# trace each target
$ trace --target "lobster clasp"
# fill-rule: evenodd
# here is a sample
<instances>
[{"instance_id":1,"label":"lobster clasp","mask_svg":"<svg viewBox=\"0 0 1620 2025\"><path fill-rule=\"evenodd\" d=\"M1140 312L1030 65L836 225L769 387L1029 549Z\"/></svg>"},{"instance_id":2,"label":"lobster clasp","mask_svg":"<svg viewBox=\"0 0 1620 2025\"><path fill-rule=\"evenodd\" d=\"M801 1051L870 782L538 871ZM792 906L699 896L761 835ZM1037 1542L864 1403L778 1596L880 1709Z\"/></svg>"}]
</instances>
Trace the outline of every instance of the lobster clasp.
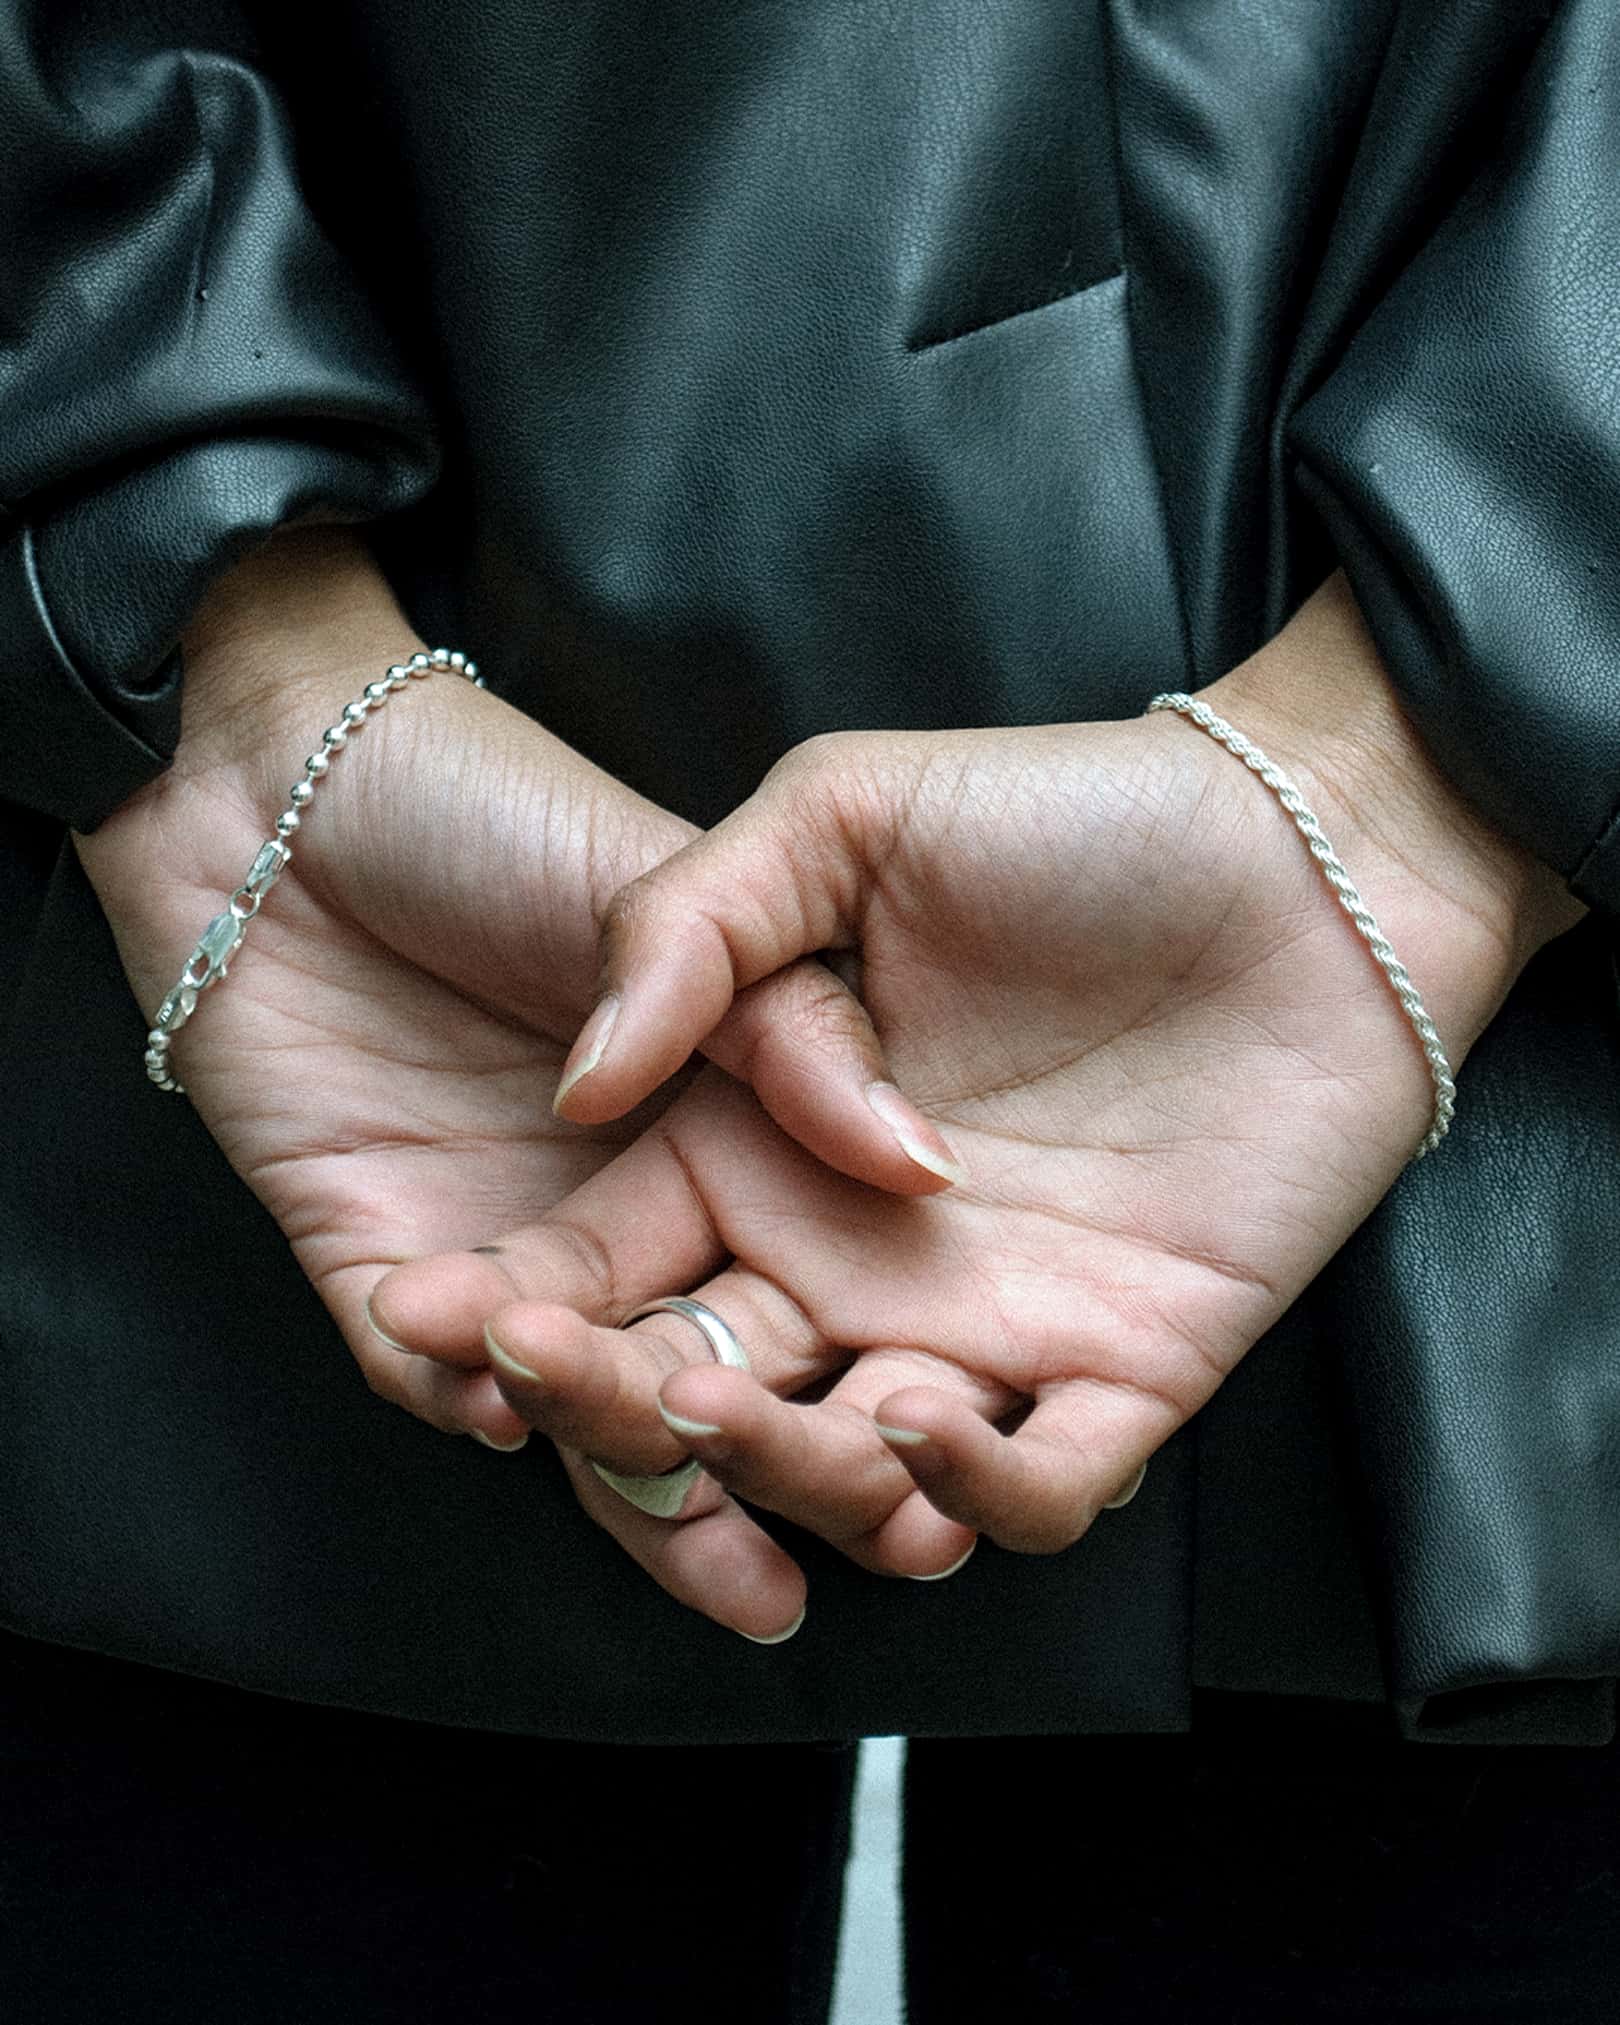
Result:
<instances>
[{"instance_id":1,"label":"lobster clasp","mask_svg":"<svg viewBox=\"0 0 1620 2025\"><path fill-rule=\"evenodd\" d=\"M201 935L180 981L186 988L200 992L227 975L229 962L241 946L246 924L245 919L227 910L214 917Z\"/></svg>"}]
</instances>

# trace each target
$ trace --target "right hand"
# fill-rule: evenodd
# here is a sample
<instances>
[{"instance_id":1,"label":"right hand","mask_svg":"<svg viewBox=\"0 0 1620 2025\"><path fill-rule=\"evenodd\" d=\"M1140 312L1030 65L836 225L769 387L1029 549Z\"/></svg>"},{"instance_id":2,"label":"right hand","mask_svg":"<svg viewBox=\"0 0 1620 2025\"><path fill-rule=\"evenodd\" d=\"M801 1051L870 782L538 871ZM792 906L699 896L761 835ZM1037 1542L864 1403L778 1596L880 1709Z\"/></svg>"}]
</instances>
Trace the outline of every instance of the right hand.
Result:
<instances>
[{"instance_id":1,"label":"right hand","mask_svg":"<svg viewBox=\"0 0 1620 2025\"><path fill-rule=\"evenodd\" d=\"M746 989L831 941L863 950L863 995L909 1086L926 1093L967 1168L963 1184L929 1202L897 1202L851 1184L783 1138L748 1090L698 1084L556 1216L504 1234L517 1302L465 1258L415 1260L377 1290L392 1327L424 1348L484 1328L509 1359L501 1387L535 1427L593 1451L666 1413L710 1475L881 1573L940 1574L982 1533L1012 1552L1059 1551L1126 1493L1148 1457L1201 1406L1373 1208L1423 1135L1435 1102L1429 1071L1399 1005L1281 807L1205 734L1162 715L1119 723L838 734L792 754L734 814L640 880L607 911L603 984L617 1018L567 1108L600 1122L647 1095ZM1397 947L1418 953L1429 1009L1459 1063L1536 947L1580 916L1558 879L1472 815L1409 730L1346 586L1333 581L1265 649L1206 693L1291 770L1329 820ZM702 1361L670 1373L658 1332L615 1328L624 1306L557 1295L583 1230L619 1302L683 1288L724 1316L749 1350L752 1375Z\"/></svg>"}]
</instances>

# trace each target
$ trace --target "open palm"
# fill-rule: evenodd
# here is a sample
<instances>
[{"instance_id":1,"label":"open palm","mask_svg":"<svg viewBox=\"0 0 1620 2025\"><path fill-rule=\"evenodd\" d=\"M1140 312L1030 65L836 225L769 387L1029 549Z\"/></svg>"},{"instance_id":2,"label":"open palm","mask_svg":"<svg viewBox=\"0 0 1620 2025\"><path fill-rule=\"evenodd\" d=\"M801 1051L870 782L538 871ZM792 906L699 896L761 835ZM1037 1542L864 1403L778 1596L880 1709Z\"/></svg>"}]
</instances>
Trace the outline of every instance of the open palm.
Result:
<instances>
[{"instance_id":1,"label":"open palm","mask_svg":"<svg viewBox=\"0 0 1620 2025\"><path fill-rule=\"evenodd\" d=\"M473 1241L562 1201L666 1105L668 1090L613 1126L579 1127L552 1113L565 1046L589 1003L597 968L596 923L610 892L694 835L693 827L623 787L497 697L443 672L409 684L349 734L292 841L292 858L222 983L203 993L170 1058L201 1118L281 1228L375 1392L447 1432L474 1432L495 1446L520 1446L530 1431L503 1400L482 1358L460 1369L401 1351L367 1317L367 1296L380 1274L403 1259ZM243 877L298 761L277 738L225 762L178 766L79 844L137 995L150 1014L173 982L201 927ZM746 997L710 1045L757 1059L843 988L808 962ZM382 645L354 673L289 684L274 697L276 719L320 725L390 657ZM867 1164L904 1182L907 1164L872 1120Z\"/></svg>"},{"instance_id":2,"label":"open palm","mask_svg":"<svg viewBox=\"0 0 1620 2025\"><path fill-rule=\"evenodd\" d=\"M944 1573L982 1532L1014 1550L1068 1545L1201 1404L1376 1203L1424 1134L1429 1072L1393 997L1280 810L1239 765L1185 725L1158 720L938 734L841 734L800 749L741 811L623 894L610 912L607 969L619 1009L607 1047L567 1102L574 1117L612 1119L656 1087L747 986L810 948L857 949L863 998L897 1080L944 1129L966 1176L947 1193L901 1200L846 1178L787 1139L750 1092L707 1076L551 1217L505 1235L506 1272L531 1298L513 1303L473 1259L421 1262L386 1281L377 1299L413 1343L448 1349L488 1318L505 1395L530 1423L623 1469L661 1468L684 1446L731 1490L815 1529L878 1571ZM1369 894L1398 946L1448 950L1430 1003L1455 1060L1484 1021L1449 982L1474 963L1441 900L1391 860ZM696 1498L664 1537L658 1572L703 1608L705 1559L722 1568L737 1550L734 1516ZM610 1326L644 1298L687 1290L726 1318L751 1353L754 1376L693 1359L688 1325L661 1315L624 1332ZM803 1591L789 1563L760 1559L761 1619L781 1623Z\"/></svg>"},{"instance_id":3,"label":"open palm","mask_svg":"<svg viewBox=\"0 0 1620 2025\"><path fill-rule=\"evenodd\" d=\"M438 1426L510 1445L526 1434L486 1376L452 1371L390 1348L365 1319L365 1295L387 1265L479 1235L563 1197L636 1133L638 1120L582 1131L550 1110L566 1036L576 1027L594 975L593 914L625 871L644 869L694 832L581 761L504 703L445 673L401 691L338 752L292 846L292 860L222 984L207 991L174 1045L173 1061L200 1116L279 1224L375 1390ZM168 777L80 844L141 1003L155 1008L203 924L240 880L299 756L280 749L273 760ZM321 694L282 705L291 722L300 701L315 735L346 698L329 676Z\"/></svg>"}]
</instances>

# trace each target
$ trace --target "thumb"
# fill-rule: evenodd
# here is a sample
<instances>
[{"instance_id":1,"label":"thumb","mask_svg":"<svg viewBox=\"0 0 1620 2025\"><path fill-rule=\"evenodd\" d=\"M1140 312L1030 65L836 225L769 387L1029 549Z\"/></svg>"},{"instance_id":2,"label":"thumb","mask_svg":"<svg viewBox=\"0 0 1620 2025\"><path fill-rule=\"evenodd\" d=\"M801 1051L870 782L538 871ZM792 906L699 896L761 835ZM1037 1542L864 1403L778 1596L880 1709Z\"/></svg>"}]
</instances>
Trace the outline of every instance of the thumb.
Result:
<instances>
[{"instance_id":1,"label":"thumb","mask_svg":"<svg viewBox=\"0 0 1620 2025\"><path fill-rule=\"evenodd\" d=\"M914 767L914 752L878 734L828 734L793 750L730 817L612 896L601 925L601 994L565 1065L554 1107L578 1123L599 1123L624 1114L678 1069L699 1044L721 1067L749 1082L777 1123L826 1162L863 1180L908 1193L933 1192L961 1175L948 1144L895 1087L865 1008L828 968L796 961L816 951L856 947L872 868L885 853L903 797L892 792L891 767L873 767L874 746Z\"/></svg>"}]
</instances>

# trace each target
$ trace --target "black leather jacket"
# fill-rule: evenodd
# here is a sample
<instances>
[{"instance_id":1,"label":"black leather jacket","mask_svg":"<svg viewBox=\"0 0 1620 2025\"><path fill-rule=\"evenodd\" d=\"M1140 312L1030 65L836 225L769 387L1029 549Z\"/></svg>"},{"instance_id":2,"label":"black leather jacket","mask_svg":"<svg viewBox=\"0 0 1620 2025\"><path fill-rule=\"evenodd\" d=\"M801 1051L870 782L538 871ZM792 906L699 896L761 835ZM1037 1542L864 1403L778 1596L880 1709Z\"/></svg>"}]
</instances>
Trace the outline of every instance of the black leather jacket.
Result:
<instances>
[{"instance_id":1,"label":"black leather jacket","mask_svg":"<svg viewBox=\"0 0 1620 2025\"><path fill-rule=\"evenodd\" d=\"M1193 1683L1392 1699L1410 1736L1607 1740L1620 1668L1620 563L1620 23L1611 0L915 0L331 1L314 45L296 11L227 0L0 0L0 796L7 1127L0 1201L0 1614L18 1630L300 1697L540 1734L656 1739L1183 1728ZM418 629L475 650L496 686L643 792L702 822L743 796L784 748L820 728L1117 717L1231 667L1342 560L1413 717L1453 780L1594 908L1531 966L1464 1069L1459 1122L1152 1468L1140 1497L1056 1558L981 1554L947 1586L883 1584L803 1541L815 1606L789 1646L757 1650L670 1603L581 1517L545 1444L499 1465L372 1397L265 1217L184 1103L151 1092L138 1066L141 1021L62 825L89 827L165 764L179 733L178 633L207 583L283 521L364 519Z\"/></svg>"}]
</instances>

